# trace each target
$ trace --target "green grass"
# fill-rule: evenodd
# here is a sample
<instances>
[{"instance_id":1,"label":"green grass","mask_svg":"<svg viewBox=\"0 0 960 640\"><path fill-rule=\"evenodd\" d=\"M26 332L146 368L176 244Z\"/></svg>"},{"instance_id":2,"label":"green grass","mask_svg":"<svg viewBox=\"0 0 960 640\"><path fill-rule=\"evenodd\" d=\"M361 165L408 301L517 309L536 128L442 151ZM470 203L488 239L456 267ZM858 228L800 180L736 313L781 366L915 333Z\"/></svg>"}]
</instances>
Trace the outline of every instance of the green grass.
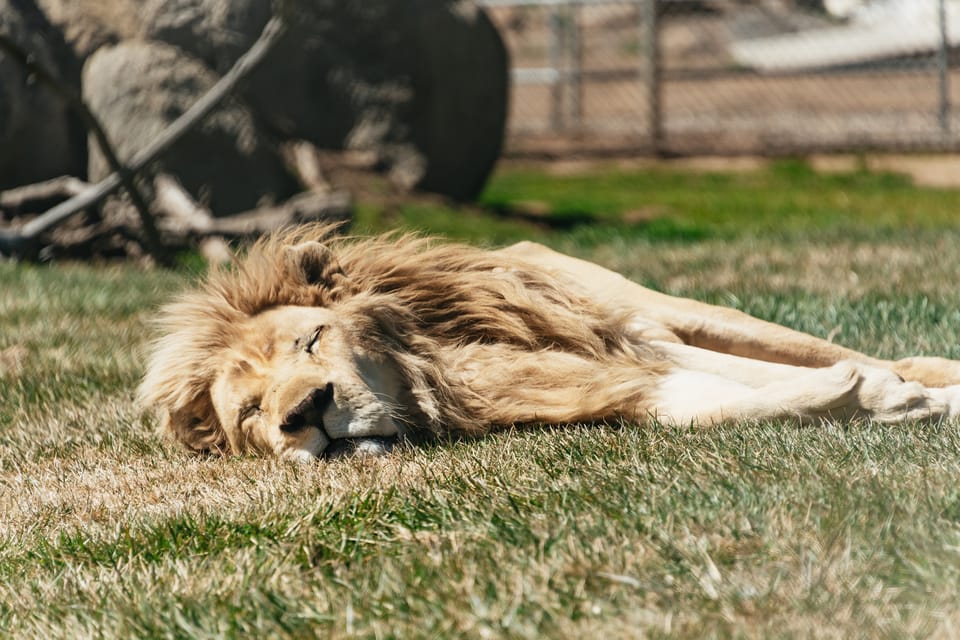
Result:
<instances>
[{"instance_id":1,"label":"green grass","mask_svg":"<svg viewBox=\"0 0 960 640\"><path fill-rule=\"evenodd\" d=\"M647 240L657 242L698 242L709 239L723 240L750 236L802 241L830 240L840 235L857 240L892 240L906 234L934 238L945 228L958 228L955 192L915 187L908 178L897 174L859 171L826 175L815 173L803 160L783 160L772 163L769 170L731 173L697 172L657 168L641 171L616 168L557 175L521 165L500 172L489 185L479 203L493 215L481 215L469 208L451 216L447 208L432 204L411 204L386 218L377 206L361 207L359 227L366 231L377 231L397 225L424 230L467 241L500 244L534 236L545 241L589 248L615 240ZM519 222L511 213L535 209L541 224Z\"/></svg>"},{"instance_id":2,"label":"green grass","mask_svg":"<svg viewBox=\"0 0 960 640\"><path fill-rule=\"evenodd\" d=\"M704 430L616 424L510 431L479 440L405 449L385 458L300 466L256 458L196 459L160 440L132 401L153 309L196 276L192 271L152 271L130 266L0 264L0 637L643 637L858 637L951 636L960 625L960 430L954 424L883 426L862 423L801 427L785 423L742 424ZM960 235L957 191L916 188L900 176L859 172L823 177L792 161L749 173L702 173L661 168L638 171L607 169L555 177L535 168L507 167L491 183L480 208L456 211L421 204L401 208L388 221L375 205L363 205L360 226L378 230L399 224L487 245L530 237L607 265L658 289L730 306L885 357L935 353L960 359ZM552 224L534 223L508 215L533 204Z\"/></svg>"}]
</instances>

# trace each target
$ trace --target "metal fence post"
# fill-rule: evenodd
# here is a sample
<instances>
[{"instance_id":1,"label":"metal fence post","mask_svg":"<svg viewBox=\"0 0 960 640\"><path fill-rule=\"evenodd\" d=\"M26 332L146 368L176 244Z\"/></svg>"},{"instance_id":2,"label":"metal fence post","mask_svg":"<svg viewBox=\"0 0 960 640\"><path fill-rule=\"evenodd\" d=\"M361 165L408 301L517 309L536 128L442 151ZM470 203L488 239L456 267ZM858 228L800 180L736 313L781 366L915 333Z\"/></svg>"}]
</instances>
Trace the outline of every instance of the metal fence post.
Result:
<instances>
[{"instance_id":1,"label":"metal fence post","mask_svg":"<svg viewBox=\"0 0 960 640\"><path fill-rule=\"evenodd\" d=\"M949 83L949 41L945 0L939 0L938 7L939 33L940 37L938 57L939 77L939 119L941 131L948 136L950 132L950 106Z\"/></svg>"},{"instance_id":2,"label":"metal fence post","mask_svg":"<svg viewBox=\"0 0 960 640\"><path fill-rule=\"evenodd\" d=\"M583 41L584 34L582 24L582 4L575 1L571 7L570 20L570 55L571 63L570 78L571 102L570 106L571 116L574 126L578 130L582 129L583 102L583 58L584 54Z\"/></svg>"},{"instance_id":3,"label":"metal fence post","mask_svg":"<svg viewBox=\"0 0 960 640\"><path fill-rule=\"evenodd\" d=\"M563 76L562 62L563 54L563 22L559 6L555 4L550 8L550 32L549 65L553 73L553 77L551 89L551 128L555 133L563 128L563 97L565 80Z\"/></svg>"},{"instance_id":4,"label":"metal fence post","mask_svg":"<svg viewBox=\"0 0 960 640\"><path fill-rule=\"evenodd\" d=\"M639 0L640 16L640 48L643 58L640 64L640 80L643 86L646 110L650 151L655 154L660 154L663 150L660 63L659 28L657 10L657 0Z\"/></svg>"}]
</instances>

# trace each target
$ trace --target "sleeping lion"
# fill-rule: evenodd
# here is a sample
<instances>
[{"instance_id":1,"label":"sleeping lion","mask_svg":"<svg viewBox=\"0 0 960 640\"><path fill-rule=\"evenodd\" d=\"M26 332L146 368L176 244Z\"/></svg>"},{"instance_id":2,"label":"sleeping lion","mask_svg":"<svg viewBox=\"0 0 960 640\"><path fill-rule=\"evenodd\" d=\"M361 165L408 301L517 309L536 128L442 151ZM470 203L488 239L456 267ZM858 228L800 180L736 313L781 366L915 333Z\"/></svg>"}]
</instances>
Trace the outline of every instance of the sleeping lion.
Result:
<instances>
[{"instance_id":1,"label":"sleeping lion","mask_svg":"<svg viewBox=\"0 0 960 640\"><path fill-rule=\"evenodd\" d=\"M881 422L953 419L960 411L960 362L933 357L883 361L739 312L651 291L599 266L526 242L493 252L396 234L366 239L332 237L333 227L314 226L279 233L258 242L232 267L213 270L203 283L163 309L140 393L141 402L159 410L162 429L194 451L226 454L265 453L303 461L352 450L383 451L397 438L449 433L476 434L515 424L557 424L619 420L687 425L790 418L805 421L860 417Z\"/></svg>"}]
</instances>

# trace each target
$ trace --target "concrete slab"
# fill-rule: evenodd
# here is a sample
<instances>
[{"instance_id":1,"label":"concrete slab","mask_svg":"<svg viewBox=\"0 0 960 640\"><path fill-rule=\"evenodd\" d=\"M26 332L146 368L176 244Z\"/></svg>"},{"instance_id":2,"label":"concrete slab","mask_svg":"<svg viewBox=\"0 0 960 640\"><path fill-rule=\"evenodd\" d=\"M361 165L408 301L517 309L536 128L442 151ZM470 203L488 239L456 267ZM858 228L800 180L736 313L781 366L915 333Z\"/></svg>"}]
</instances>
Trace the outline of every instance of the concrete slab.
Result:
<instances>
[{"instance_id":1,"label":"concrete slab","mask_svg":"<svg viewBox=\"0 0 960 640\"><path fill-rule=\"evenodd\" d=\"M739 40L730 44L730 53L738 64L764 72L804 71L867 63L873 61L920 54L937 50L940 46L941 36L934 2L929 3L931 10L895 12L875 16L872 20L856 21L838 26L760 38ZM960 44L960 6L952 0L947 5L947 32L950 45Z\"/></svg>"}]
</instances>

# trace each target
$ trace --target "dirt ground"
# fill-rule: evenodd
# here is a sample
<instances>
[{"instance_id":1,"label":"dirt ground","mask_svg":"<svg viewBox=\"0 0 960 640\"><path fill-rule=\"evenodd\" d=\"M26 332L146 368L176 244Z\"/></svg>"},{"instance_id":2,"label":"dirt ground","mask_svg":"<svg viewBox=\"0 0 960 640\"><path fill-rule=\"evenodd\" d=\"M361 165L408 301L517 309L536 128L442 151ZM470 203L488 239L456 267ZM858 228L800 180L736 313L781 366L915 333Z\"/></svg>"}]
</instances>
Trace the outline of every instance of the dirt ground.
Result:
<instances>
[{"instance_id":1,"label":"dirt ground","mask_svg":"<svg viewBox=\"0 0 960 640\"><path fill-rule=\"evenodd\" d=\"M873 171L892 172L909 176L916 185L934 188L960 188L960 154L816 154L805 156L814 170L826 173L839 173L852 172L864 168ZM570 158L543 162L533 161L537 166L550 173L558 176L582 173L598 166L613 167L629 170L661 167L682 168L695 171L731 173L756 171L772 161L769 157L754 155L740 155L732 156L711 155L664 159L641 157L613 156L609 158ZM503 163L509 166L531 164L531 160L507 158Z\"/></svg>"},{"instance_id":2,"label":"dirt ground","mask_svg":"<svg viewBox=\"0 0 960 640\"><path fill-rule=\"evenodd\" d=\"M827 172L834 171L845 172L854 170L863 162L868 169L876 171L887 171L909 175L917 185L938 188L960 188L960 154L932 154L930 155L868 155L863 157L846 155L824 156L813 156L811 160L814 168L819 171Z\"/></svg>"}]
</instances>

